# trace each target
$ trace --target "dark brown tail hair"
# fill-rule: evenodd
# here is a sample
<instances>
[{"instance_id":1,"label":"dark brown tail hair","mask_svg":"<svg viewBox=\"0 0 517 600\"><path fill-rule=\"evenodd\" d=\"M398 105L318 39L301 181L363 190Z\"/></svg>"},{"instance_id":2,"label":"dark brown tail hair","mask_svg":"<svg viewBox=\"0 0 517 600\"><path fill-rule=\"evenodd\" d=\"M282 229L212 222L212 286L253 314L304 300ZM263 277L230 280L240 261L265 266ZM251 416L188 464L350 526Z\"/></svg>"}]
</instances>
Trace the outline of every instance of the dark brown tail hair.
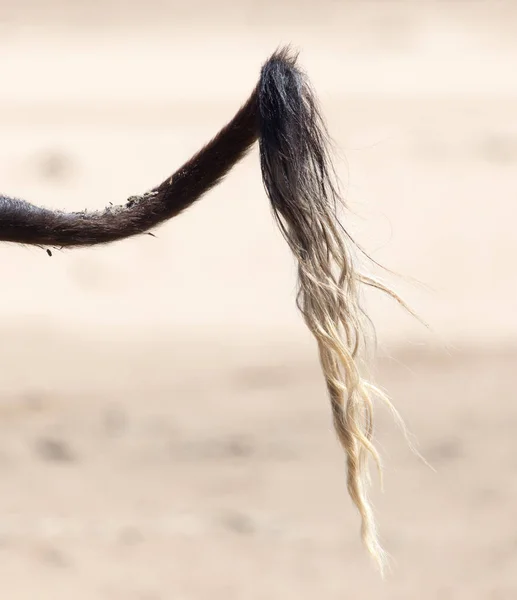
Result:
<instances>
[{"instance_id":1,"label":"dark brown tail hair","mask_svg":"<svg viewBox=\"0 0 517 600\"><path fill-rule=\"evenodd\" d=\"M319 112L315 97L306 78L296 65L296 58L286 48L274 54L264 65L256 88L234 118L203 148L169 178L146 194L130 198L123 206L109 207L99 212L61 212L38 207L25 201L4 196L0 197L0 241L46 246L75 247L107 243L146 232L185 210L220 181L247 152L258 138L263 182L278 224L298 263L299 285L297 304L309 329L317 340L321 364L329 395L336 432L347 457L348 490L362 518L362 537L369 551L382 568L385 558L376 533L375 522L367 492L369 454L380 466L379 457L372 443L373 429L372 395L377 395L391 406L387 398L363 377L361 357L369 322L358 301L361 283L380 289L400 301L398 297L381 282L358 271L352 256L353 242L340 223L338 215L342 202L335 183L326 128Z\"/></svg>"}]
</instances>

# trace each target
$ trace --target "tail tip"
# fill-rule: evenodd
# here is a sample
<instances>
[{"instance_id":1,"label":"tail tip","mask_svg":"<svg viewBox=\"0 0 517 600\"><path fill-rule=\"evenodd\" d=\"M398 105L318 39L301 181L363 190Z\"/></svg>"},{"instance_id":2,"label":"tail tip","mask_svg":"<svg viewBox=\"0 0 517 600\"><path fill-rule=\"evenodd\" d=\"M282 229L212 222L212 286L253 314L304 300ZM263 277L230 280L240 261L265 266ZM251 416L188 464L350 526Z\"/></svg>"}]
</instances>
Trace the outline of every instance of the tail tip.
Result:
<instances>
[{"instance_id":1,"label":"tail tip","mask_svg":"<svg viewBox=\"0 0 517 600\"><path fill-rule=\"evenodd\" d=\"M267 62L267 64L276 63L280 63L290 68L294 68L298 59L299 51L294 49L290 44L286 44L288 45L279 46L275 51L270 57Z\"/></svg>"}]
</instances>

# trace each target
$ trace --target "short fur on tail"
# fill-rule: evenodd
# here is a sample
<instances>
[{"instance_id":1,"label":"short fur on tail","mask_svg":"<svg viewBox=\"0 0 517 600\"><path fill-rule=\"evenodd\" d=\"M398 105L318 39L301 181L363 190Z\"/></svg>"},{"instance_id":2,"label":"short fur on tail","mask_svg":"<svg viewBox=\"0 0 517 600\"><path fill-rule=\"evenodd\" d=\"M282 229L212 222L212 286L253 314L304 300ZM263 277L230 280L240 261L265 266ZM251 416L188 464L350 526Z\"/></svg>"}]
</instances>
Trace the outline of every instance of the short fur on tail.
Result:
<instances>
[{"instance_id":1,"label":"short fur on tail","mask_svg":"<svg viewBox=\"0 0 517 600\"><path fill-rule=\"evenodd\" d=\"M73 247L101 244L144 233L183 211L219 182L258 140L264 186L280 229L298 263L298 289L297 304L308 327L316 339L331 406L335 430L346 455L348 491L360 513L362 537L368 550L382 568L385 564L367 491L368 475L367 459L369 455L380 465L379 456L373 444L373 396L377 394L391 406L388 400L363 377L361 355L364 350L368 319L361 309L359 297L361 284L376 287L400 301L394 293L377 280L360 273L355 266L352 252L354 244L338 219L342 201L337 189L331 160L327 132L310 85L288 49L280 49L264 65L255 90L233 119L204 147L164 182L142 195L130 198L123 206L111 206L99 212L62 212L38 207L24 200L0 196L0 241L46 246Z\"/></svg>"}]
</instances>

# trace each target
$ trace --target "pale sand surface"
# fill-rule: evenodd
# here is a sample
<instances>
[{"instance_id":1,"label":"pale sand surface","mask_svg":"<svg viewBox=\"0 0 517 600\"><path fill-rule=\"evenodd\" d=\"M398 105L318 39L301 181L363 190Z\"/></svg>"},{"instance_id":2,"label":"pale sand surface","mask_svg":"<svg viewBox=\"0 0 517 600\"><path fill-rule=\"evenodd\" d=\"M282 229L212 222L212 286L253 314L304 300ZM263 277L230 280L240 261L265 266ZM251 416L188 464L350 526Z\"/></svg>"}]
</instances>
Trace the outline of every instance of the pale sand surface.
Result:
<instances>
[{"instance_id":1,"label":"pale sand surface","mask_svg":"<svg viewBox=\"0 0 517 600\"><path fill-rule=\"evenodd\" d=\"M431 471L411 454L387 412L379 409L378 435L386 465L385 494L374 488L382 535L393 558L393 573L381 584L360 543L357 517L346 492L342 455L335 441L315 348L294 306L295 268L271 217L261 183L256 150L194 209L159 230L157 239L146 236L102 249L47 253L37 249L2 246L0 313L0 599L202 600L207 599L515 599L517 595L517 374L517 279L515 275L517 194L517 5L512 2L188 2L75 2L5 1L0 8L0 190L58 208L97 208L142 192L165 177L230 119L255 83L262 60L280 43L294 43L317 91L339 152L338 166L354 216L347 226L377 261L423 285L389 277L433 328L431 334L382 297L366 296L379 333L378 381L389 391L436 472Z\"/></svg>"}]
</instances>

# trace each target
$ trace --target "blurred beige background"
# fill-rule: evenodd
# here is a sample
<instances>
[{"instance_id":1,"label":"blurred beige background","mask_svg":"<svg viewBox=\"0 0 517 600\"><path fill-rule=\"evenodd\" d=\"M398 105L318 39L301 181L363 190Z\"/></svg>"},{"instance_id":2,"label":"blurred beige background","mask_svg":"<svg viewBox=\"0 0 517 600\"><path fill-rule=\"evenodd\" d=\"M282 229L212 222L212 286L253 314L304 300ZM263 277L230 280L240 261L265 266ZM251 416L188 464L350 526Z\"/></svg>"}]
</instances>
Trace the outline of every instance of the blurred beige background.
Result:
<instances>
[{"instance_id":1,"label":"blurred beige background","mask_svg":"<svg viewBox=\"0 0 517 600\"><path fill-rule=\"evenodd\" d=\"M339 153L337 164L355 217L347 227L378 261L403 276L388 279L432 326L430 333L391 303L373 294L366 297L379 334L378 380L391 394L436 473L413 457L386 411L378 410L378 435L386 465L385 492L374 491L382 535L393 560L393 573L382 584L359 541L359 521L346 492L343 458L335 440L315 348L294 306L295 266L272 219L262 186L256 150L198 205L157 232L157 239L146 236L101 249L47 253L37 249L2 246L0 425L0 596L11 599L204 600L313 598L474 599L504 600L517 598L517 416L516 395L517 285L515 276L517 196L517 4L510 1L206 1L106 1L18 0L0 5L0 191L61 209L97 208L144 191L168 175L229 120L256 82L261 64L279 44L293 43L316 89Z\"/></svg>"}]
</instances>

